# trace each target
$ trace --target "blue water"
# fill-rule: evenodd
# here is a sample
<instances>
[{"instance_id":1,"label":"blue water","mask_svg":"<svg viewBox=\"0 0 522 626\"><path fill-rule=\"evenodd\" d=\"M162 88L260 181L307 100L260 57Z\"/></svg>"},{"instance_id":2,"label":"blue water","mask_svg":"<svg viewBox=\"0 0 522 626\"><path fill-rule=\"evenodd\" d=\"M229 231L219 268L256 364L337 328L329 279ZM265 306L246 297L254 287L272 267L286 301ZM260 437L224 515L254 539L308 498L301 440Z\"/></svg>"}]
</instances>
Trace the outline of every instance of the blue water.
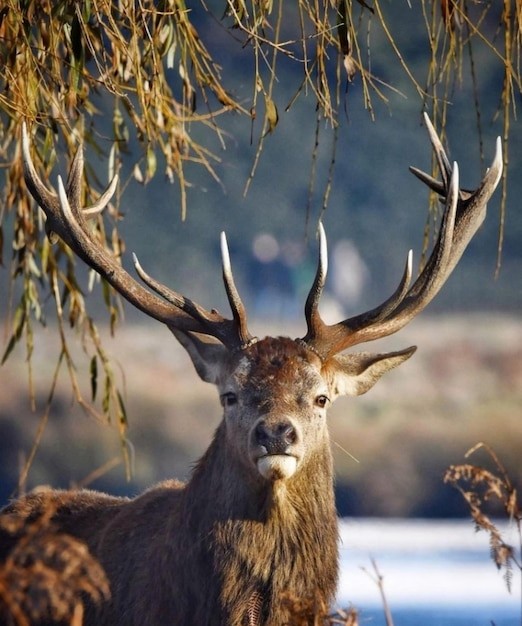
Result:
<instances>
[{"instance_id":1,"label":"blue water","mask_svg":"<svg viewBox=\"0 0 522 626\"><path fill-rule=\"evenodd\" d=\"M394 626L522 626L522 582L520 572L514 565L510 591L507 587L503 571L498 571L490 556L488 534L475 532L471 521L455 521L366 519L346 519L341 521L341 575L337 606L358 608L360 626L386 626L381 595L376 579L381 576L383 590L392 615ZM520 560L520 546L516 529L508 524L500 525L505 542L514 546Z\"/></svg>"},{"instance_id":2,"label":"blue water","mask_svg":"<svg viewBox=\"0 0 522 626\"><path fill-rule=\"evenodd\" d=\"M405 608L392 611L394 626L493 626L521 626L522 622L519 611L518 615L506 610L501 605L489 611L463 607L449 610L435 607L431 608ZM359 626L387 626L381 609L360 610L359 617Z\"/></svg>"}]
</instances>

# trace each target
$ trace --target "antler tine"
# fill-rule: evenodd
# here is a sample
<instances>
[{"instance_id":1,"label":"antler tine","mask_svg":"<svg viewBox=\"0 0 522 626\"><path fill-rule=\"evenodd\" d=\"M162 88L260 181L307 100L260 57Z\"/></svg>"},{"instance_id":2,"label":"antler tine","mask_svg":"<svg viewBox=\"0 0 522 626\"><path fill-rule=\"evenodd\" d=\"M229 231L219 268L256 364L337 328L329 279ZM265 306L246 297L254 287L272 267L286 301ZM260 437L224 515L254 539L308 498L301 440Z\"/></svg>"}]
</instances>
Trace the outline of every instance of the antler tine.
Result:
<instances>
[{"instance_id":1,"label":"antler tine","mask_svg":"<svg viewBox=\"0 0 522 626\"><path fill-rule=\"evenodd\" d=\"M136 255L133 252L133 260L136 271L141 280L151 289L165 300L176 308L182 311L201 324L201 328L195 330L215 337L229 348L234 349L245 345L254 339L249 335L248 342L244 340L242 335L235 320L228 320L224 318L218 313L214 311L208 311L188 298L169 288L150 276L142 267ZM173 329L177 328L176 324L167 322L167 325Z\"/></svg>"},{"instance_id":2,"label":"antler tine","mask_svg":"<svg viewBox=\"0 0 522 626\"><path fill-rule=\"evenodd\" d=\"M309 343L316 341L322 334L322 330L326 327L319 314L318 307L322 292L326 279L328 267L327 240L322 222L319 222L318 228L319 246L319 253L317 269L314 280L305 304L305 317L307 325L307 333L303 340L304 342Z\"/></svg>"},{"instance_id":3,"label":"antler tine","mask_svg":"<svg viewBox=\"0 0 522 626\"><path fill-rule=\"evenodd\" d=\"M443 285L450 271L449 264L451 257L459 195L459 171L458 164L454 161L446 201L446 206L443 215L437 241L425 266L412 287L401 312L401 319L397 318L397 323L402 327L427 304ZM429 300L425 299L427 293L431 294ZM424 301L419 300L423 297Z\"/></svg>"},{"instance_id":4,"label":"antler tine","mask_svg":"<svg viewBox=\"0 0 522 626\"><path fill-rule=\"evenodd\" d=\"M96 202L90 206L83 209L82 213L85 219L90 219L96 216L102 212L110 201L114 194L116 190L118 183L119 178L116 173L111 180L107 188L100 196Z\"/></svg>"},{"instance_id":5,"label":"antler tine","mask_svg":"<svg viewBox=\"0 0 522 626\"><path fill-rule=\"evenodd\" d=\"M314 334L308 333L303 340L325 359L351 346L390 335L398 331L427 306L444 284L463 253L467 245L485 218L488 202L502 175L502 154L500 138L496 141L496 151L492 164L476 190L472 192L464 191L459 188L459 169L456 162L451 166L431 123L426 117L431 141L441 170L442 183L419 170L412 170L415 175L445 198L445 207L437 240L426 264L413 285L409 286L411 278L411 251L399 286L391 297L381 305L370 311L344 320L331 326L324 325Z\"/></svg>"},{"instance_id":6,"label":"antler tine","mask_svg":"<svg viewBox=\"0 0 522 626\"><path fill-rule=\"evenodd\" d=\"M57 232L64 229L64 225L59 225L62 220L62 214L58 194L53 190L49 190L38 175L30 154L30 142L26 124L22 122L22 148L24 175L26 184L31 194L46 214L48 221L46 228L47 232ZM66 185L66 197L70 199L69 204L73 207L81 207L81 184L83 169L83 151L80 145L73 159ZM103 211L114 194L118 183L118 176L115 175L107 188L98 199L95 204L81 211L83 219L89 219Z\"/></svg>"},{"instance_id":7,"label":"antler tine","mask_svg":"<svg viewBox=\"0 0 522 626\"><path fill-rule=\"evenodd\" d=\"M241 346L246 346L252 343L255 339L248 330L247 325L247 321L246 310L243 304L235 284L232 271L228 246L225 232L222 232L220 240L221 248L223 281L236 326L239 339Z\"/></svg>"},{"instance_id":8,"label":"antler tine","mask_svg":"<svg viewBox=\"0 0 522 626\"><path fill-rule=\"evenodd\" d=\"M440 195L444 194L445 190L444 184L436 179L430 175L419 169L414 166L409 166L410 172L414 174L414 175L431 189Z\"/></svg>"},{"instance_id":9,"label":"antler tine","mask_svg":"<svg viewBox=\"0 0 522 626\"><path fill-rule=\"evenodd\" d=\"M414 166L410 166L409 169L414 175L431 189L440 195L444 195L446 191L449 179L451 175L451 168L447 156L428 115L425 111L423 115L430 137L431 142L436 154L437 160L443 181L439 181L430 175ZM502 172L502 149L500 137L497 137L496 143L495 156L491 168L500 179ZM471 190L460 188L458 197L462 200L467 200L474 192ZM487 176L486 176L481 184L487 184ZM494 188L498 184L498 180L494 184Z\"/></svg>"},{"instance_id":10,"label":"antler tine","mask_svg":"<svg viewBox=\"0 0 522 626\"><path fill-rule=\"evenodd\" d=\"M79 145L72 162L66 185L66 196L71 199L72 206L81 207L81 187L84 167L83 146ZM115 193L119 180L118 174L114 174L108 186L95 203L90 206L81 209L81 214L84 219L90 219L97 216L105 209Z\"/></svg>"},{"instance_id":11,"label":"antler tine","mask_svg":"<svg viewBox=\"0 0 522 626\"><path fill-rule=\"evenodd\" d=\"M77 149L73 158L67 179L66 190L66 194L71 205L77 207L81 207L81 195L83 171L84 167L83 150L83 146L80 144ZM112 196L112 193L103 206L104 209Z\"/></svg>"},{"instance_id":12,"label":"antler tine","mask_svg":"<svg viewBox=\"0 0 522 626\"><path fill-rule=\"evenodd\" d=\"M406 260L405 266L401 280L394 293L382 304L364 315L366 323L375 323L385 319L402 303L408 292L411 281L412 273L412 265L413 251L409 250Z\"/></svg>"},{"instance_id":13,"label":"antler tine","mask_svg":"<svg viewBox=\"0 0 522 626\"><path fill-rule=\"evenodd\" d=\"M155 280L144 270L139 261L137 256L133 251L132 255L134 267L140 279L149 287L168 302L179 308L183 308L186 304L185 300L181 295Z\"/></svg>"},{"instance_id":14,"label":"antler tine","mask_svg":"<svg viewBox=\"0 0 522 626\"><path fill-rule=\"evenodd\" d=\"M26 184L31 194L41 207L46 206L53 209L53 213L58 210L58 199L57 194L53 191L49 190L41 180L34 166L30 153L29 136L27 130L26 123L22 122L22 151L24 175Z\"/></svg>"},{"instance_id":15,"label":"antler tine","mask_svg":"<svg viewBox=\"0 0 522 626\"><path fill-rule=\"evenodd\" d=\"M351 333L359 329L367 328L385 319L396 310L407 294L412 275L412 250L408 252L405 266L401 280L395 292L381 305L355 318L351 318L330 326L324 324L316 312L316 316L320 323L310 324L307 316L308 334L300 340L304 342L323 358L342 351L346 347L347 330Z\"/></svg>"},{"instance_id":16,"label":"antler tine","mask_svg":"<svg viewBox=\"0 0 522 626\"><path fill-rule=\"evenodd\" d=\"M129 276L113 256L108 253L106 249L93 240L87 229L81 210L71 204L61 177L59 175L57 180L59 204L59 216L53 216L54 221L61 226L55 231L87 265L93 269L109 282L117 291L138 308L162 321L168 318L169 309L160 306L156 311L154 305L163 303L155 298L149 301L144 295L151 296L140 285ZM45 205L42 207L49 219L51 217Z\"/></svg>"},{"instance_id":17,"label":"antler tine","mask_svg":"<svg viewBox=\"0 0 522 626\"><path fill-rule=\"evenodd\" d=\"M131 304L146 314L174 329L186 332L196 332L215 337L231 350L241 345L246 326L243 322L242 333L238 332L235 320L227 320L215 311L207 311L202 307L162 285L146 274L135 257L136 268L143 281L164 300L146 289L126 272L117 259L94 238L87 224L87 219L103 210L116 190L118 178L114 177L106 190L94 205L84 210L81 206L81 185L83 165L83 156L81 145L74 157L66 186L59 175L57 185L58 193L47 188L38 176L30 155L28 132L24 124L22 128L22 143L24 174L28 189L47 216L47 229L55 233L89 266L104 278Z\"/></svg>"},{"instance_id":18,"label":"antler tine","mask_svg":"<svg viewBox=\"0 0 522 626\"><path fill-rule=\"evenodd\" d=\"M427 113L423 111L423 118L428 131L431 143L435 153L442 179L443 189L447 189L448 184L451 177L451 166L448 158L440 140Z\"/></svg>"}]
</instances>

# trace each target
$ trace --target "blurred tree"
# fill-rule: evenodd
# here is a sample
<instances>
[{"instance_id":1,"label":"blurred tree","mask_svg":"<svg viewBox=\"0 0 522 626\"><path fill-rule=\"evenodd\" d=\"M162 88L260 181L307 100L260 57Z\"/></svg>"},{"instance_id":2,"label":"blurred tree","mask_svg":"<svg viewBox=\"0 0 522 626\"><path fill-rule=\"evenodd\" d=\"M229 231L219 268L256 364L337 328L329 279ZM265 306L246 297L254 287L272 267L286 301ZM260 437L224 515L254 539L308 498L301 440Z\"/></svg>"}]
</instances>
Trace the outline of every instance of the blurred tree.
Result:
<instances>
[{"instance_id":1,"label":"blurred tree","mask_svg":"<svg viewBox=\"0 0 522 626\"><path fill-rule=\"evenodd\" d=\"M215 156L205 139L216 136L223 146L226 139L220 128L221 117L237 114L250 118L256 151L246 189L255 174L267 135L278 131L277 89L289 87L278 82L280 66L294 64L298 78L286 109L305 94L316 99L315 118L304 130L319 139L321 125L327 123L335 130L343 120L343 104L350 95L347 87L357 77L361 84L362 104L373 118L375 98L387 102L390 91L398 89L376 74L375 39L386 40L396 65L418 93L419 104L428 109L437 126L444 128L449 97L467 72L473 86L477 132L481 137L481 60L474 57L476 42L502 66L504 74L497 113L503 117L504 141L507 146L515 95L521 88L520 47L522 28L522 4L514 1L420 0L422 19L412 25L410 1L406 0L389 5L376 0L297 0L248 0L194 1L188 7L183 0L4 0L0 13L0 155L2 170L2 203L0 211L0 265L10 264L10 297L4 298L8 331L2 363L21 339L25 341L29 365L33 346L33 322L44 322L42 300L52 298L62 350L55 373L66 363L78 401L83 404L64 328L68 322L89 345L92 396L97 395L99 377L103 375L102 414L116 418L125 434L125 413L110 365L83 296L71 252L59 241L53 247L44 233L41 214L27 194L23 180L20 153L20 124L25 119L33 137L33 157L43 177L48 177L60 151L72 155L74 144L80 141L107 158L109 174L117 173L125 162L135 179L146 184L162 169L169 180L179 182L182 220L187 210L185 167L196 162L212 176ZM411 66L418 51L398 49L393 30L413 27L425 32L430 61L423 80L417 79ZM97 222L99 234L118 257L124 248L116 227L119 216L117 199L109 208L109 220ZM242 64L219 66L223 53L215 43L217 31L228 34L227 50L242 50ZM101 285L112 328L118 317L118 304L107 285ZM90 166L85 173L85 203L93 201L98 172ZM248 93L233 93L237 75L241 73ZM324 193L324 208L329 198L329 181Z\"/></svg>"}]
</instances>

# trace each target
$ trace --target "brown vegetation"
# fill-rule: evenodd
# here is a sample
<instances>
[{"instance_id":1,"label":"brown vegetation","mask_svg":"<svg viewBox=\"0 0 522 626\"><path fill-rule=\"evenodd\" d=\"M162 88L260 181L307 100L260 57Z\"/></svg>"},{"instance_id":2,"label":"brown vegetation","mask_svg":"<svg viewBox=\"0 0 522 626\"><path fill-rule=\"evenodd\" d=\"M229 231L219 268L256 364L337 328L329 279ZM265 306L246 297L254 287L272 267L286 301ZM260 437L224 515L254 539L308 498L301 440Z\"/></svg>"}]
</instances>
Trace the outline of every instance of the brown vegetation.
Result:
<instances>
[{"instance_id":1,"label":"brown vegetation","mask_svg":"<svg viewBox=\"0 0 522 626\"><path fill-rule=\"evenodd\" d=\"M5 554L6 541L2 547L0 571L0 616L2 623L8 625L25 626L50 620L57 623L66 623L76 626L83 624L85 597L96 603L107 600L110 594L108 581L102 568L89 552L85 543L70 535L59 530L52 521L55 509L52 505L42 509L39 516L25 520L9 515L0 516L0 531L10 536L11 549Z\"/></svg>"},{"instance_id":2,"label":"brown vegetation","mask_svg":"<svg viewBox=\"0 0 522 626\"><path fill-rule=\"evenodd\" d=\"M460 492L469 507L470 514L477 530L481 530L489 533L491 558L499 570L503 570L507 587L511 592L512 571L514 567L522 573L522 511L519 504L517 490L505 468L492 448L486 444L480 442L466 453L466 459L480 450L486 451L486 463L493 466L492 471L481 465L476 465L468 463L450 466L444 477L444 481L450 484ZM487 511L489 507L498 514L498 503L506 518L517 526L519 542L518 548L506 543L497 525L491 518Z\"/></svg>"}]
</instances>

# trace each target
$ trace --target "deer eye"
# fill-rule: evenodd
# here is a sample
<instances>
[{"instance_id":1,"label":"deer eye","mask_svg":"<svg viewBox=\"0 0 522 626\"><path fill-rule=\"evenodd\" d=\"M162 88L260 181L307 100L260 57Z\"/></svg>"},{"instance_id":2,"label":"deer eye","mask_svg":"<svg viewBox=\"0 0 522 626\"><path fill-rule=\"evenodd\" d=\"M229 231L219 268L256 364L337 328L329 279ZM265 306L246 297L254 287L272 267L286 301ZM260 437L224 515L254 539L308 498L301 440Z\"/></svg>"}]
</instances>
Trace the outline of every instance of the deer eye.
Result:
<instances>
[{"instance_id":1,"label":"deer eye","mask_svg":"<svg viewBox=\"0 0 522 626\"><path fill-rule=\"evenodd\" d=\"M329 400L329 399L326 395L322 394L315 398L315 405L321 408L323 408L328 404Z\"/></svg>"},{"instance_id":2,"label":"deer eye","mask_svg":"<svg viewBox=\"0 0 522 626\"><path fill-rule=\"evenodd\" d=\"M223 407L229 407L235 405L237 402L237 395L232 392L228 392L223 394L220 397L221 403Z\"/></svg>"}]
</instances>

